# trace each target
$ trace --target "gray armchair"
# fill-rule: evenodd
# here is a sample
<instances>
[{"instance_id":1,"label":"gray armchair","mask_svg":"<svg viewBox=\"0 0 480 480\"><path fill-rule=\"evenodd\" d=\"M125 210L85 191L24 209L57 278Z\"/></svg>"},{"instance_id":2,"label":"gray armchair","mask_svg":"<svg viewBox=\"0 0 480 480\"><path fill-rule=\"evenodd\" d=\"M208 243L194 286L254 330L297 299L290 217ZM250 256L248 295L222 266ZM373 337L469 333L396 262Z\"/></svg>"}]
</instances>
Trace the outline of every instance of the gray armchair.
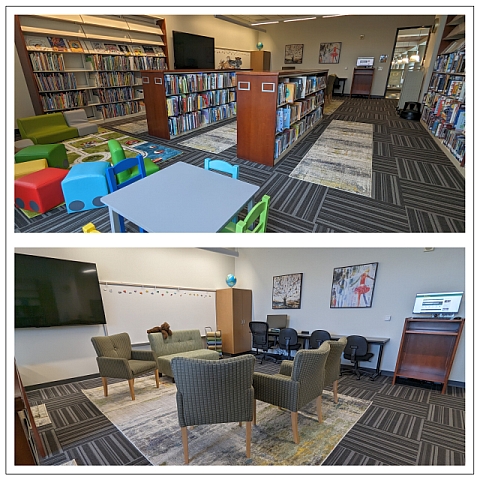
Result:
<instances>
[{"instance_id":1,"label":"gray armchair","mask_svg":"<svg viewBox=\"0 0 480 480\"><path fill-rule=\"evenodd\" d=\"M322 422L321 402L325 373L325 365L330 349L329 342L324 342L318 349L308 350L300 350L295 356L293 361L282 361L279 374L271 375L254 372L253 383L255 394L255 399L272 404L290 411L293 435L295 443L299 443L298 424L298 411L312 400L316 399L318 422ZM256 424L256 419L254 415L254 424Z\"/></svg>"},{"instance_id":2,"label":"gray armchair","mask_svg":"<svg viewBox=\"0 0 480 480\"><path fill-rule=\"evenodd\" d=\"M251 429L253 416L254 394L252 383L255 360L254 356L249 354L218 361L180 357L173 358L171 364L177 388L177 393L176 397L178 418L181 429L185 464L189 464L188 439L187 426L236 422L246 422L246 456L250 459Z\"/></svg>"},{"instance_id":3,"label":"gray armchair","mask_svg":"<svg viewBox=\"0 0 480 480\"><path fill-rule=\"evenodd\" d=\"M153 351L148 351L132 350L131 340L127 333L114 334L116 335L106 336L92 337L91 340L97 354L97 362L104 390L104 395L108 397L108 389L107 378L119 378L128 380L129 387L132 400L135 400L134 387L134 377L150 371L155 371L156 386L159 388L159 378L157 364Z\"/></svg>"},{"instance_id":4,"label":"gray armchair","mask_svg":"<svg viewBox=\"0 0 480 480\"><path fill-rule=\"evenodd\" d=\"M342 337L336 341L334 340L326 340L330 345L330 351L325 366L325 372L324 387L332 385L334 398L334 403L338 403L338 379L340 378L341 358L347 342L347 337Z\"/></svg>"}]
</instances>

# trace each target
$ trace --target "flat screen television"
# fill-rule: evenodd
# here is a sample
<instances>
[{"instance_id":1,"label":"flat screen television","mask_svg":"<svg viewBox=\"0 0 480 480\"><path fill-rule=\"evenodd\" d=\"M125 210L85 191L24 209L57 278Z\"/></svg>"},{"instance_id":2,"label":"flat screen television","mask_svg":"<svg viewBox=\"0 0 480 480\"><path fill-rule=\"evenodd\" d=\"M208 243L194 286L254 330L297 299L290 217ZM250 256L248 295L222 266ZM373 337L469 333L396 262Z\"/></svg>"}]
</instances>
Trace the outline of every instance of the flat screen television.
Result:
<instances>
[{"instance_id":1,"label":"flat screen television","mask_svg":"<svg viewBox=\"0 0 480 480\"><path fill-rule=\"evenodd\" d=\"M214 38L193 34L183 32L173 31L174 61L174 65L175 69L215 69L214 46Z\"/></svg>"},{"instance_id":2,"label":"flat screen television","mask_svg":"<svg viewBox=\"0 0 480 480\"><path fill-rule=\"evenodd\" d=\"M364 67L369 68L373 67L374 63L374 57L358 57L357 59L356 66L359 67Z\"/></svg>"},{"instance_id":3,"label":"flat screen television","mask_svg":"<svg viewBox=\"0 0 480 480\"><path fill-rule=\"evenodd\" d=\"M267 315L267 322L270 330L279 330L283 328L287 328L288 326L288 316L285 314L279 314L275 315Z\"/></svg>"},{"instance_id":4,"label":"flat screen television","mask_svg":"<svg viewBox=\"0 0 480 480\"><path fill-rule=\"evenodd\" d=\"M106 324L105 316L97 271L96 264L22 254L15 254L15 328L49 327L79 325L89 325Z\"/></svg>"},{"instance_id":5,"label":"flat screen television","mask_svg":"<svg viewBox=\"0 0 480 480\"><path fill-rule=\"evenodd\" d=\"M420 293L416 294L415 302L413 308L413 314L426 314L432 316L442 316L449 317L454 315L459 312L463 294L463 292L446 292L442 293Z\"/></svg>"}]
</instances>

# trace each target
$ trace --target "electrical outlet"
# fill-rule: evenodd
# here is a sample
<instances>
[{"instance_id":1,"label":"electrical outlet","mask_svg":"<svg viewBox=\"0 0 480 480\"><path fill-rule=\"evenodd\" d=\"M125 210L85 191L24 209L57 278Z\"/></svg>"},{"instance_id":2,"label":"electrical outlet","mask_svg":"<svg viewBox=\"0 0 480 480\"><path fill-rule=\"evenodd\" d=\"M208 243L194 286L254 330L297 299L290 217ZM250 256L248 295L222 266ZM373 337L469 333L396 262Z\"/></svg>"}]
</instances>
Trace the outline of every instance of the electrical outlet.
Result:
<instances>
[{"instance_id":1,"label":"electrical outlet","mask_svg":"<svg viewBox=\"0 0 480 480\"><path fill-rule=\"evenodd\" d=\"M383 67L378 67L379 72L380 71L383 70Z\"/></svg>"},{"instance_id":2,"label":"electrical outlet","mask_svg":"<svg viewBox=\"0 0 480 480\"><path fill-rule=\"evenodd\" d=\"M386 315L384 319L386 321L391 321L391 316L390 315Z\"/></svg>"}]
</instances>

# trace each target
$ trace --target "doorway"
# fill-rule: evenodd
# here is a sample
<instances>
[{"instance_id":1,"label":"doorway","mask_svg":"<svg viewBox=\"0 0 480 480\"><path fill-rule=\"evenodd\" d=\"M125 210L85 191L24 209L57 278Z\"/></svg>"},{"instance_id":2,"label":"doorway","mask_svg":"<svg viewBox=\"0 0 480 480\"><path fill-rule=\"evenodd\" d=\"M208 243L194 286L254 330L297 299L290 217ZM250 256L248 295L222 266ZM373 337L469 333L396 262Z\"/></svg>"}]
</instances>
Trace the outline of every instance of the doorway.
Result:
<instances>
[{"instance_id":1,"label":"doorway","mask_svg":"<svg viewBox=\"0 0 480 480\"><path fill-rule=\"evenodd\" d=\"M403 83L407 72L422 67L430 35L431 27L409 27L411 28L398 29L394 49L392 54L389 74L386 87L385 98L394 99L400 99Z\"/></svg>"}]
</instances>

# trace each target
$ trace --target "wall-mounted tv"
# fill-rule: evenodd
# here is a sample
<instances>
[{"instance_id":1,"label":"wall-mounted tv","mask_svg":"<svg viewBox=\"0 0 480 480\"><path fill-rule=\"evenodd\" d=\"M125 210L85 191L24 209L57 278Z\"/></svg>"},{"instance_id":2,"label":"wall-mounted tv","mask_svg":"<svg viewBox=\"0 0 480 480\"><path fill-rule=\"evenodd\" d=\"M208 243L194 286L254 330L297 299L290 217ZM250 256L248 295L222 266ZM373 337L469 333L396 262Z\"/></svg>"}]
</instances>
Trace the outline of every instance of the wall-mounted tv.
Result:
<instances>
[{"instance_id":1,"label":"wall-mounted tv","mask_svg":"<svg viewBox=\"0 0 480 480\"><path fill-rule=\"evenodd\" d=\"M370 68L374 66L374 57L358 57L357 60L356 65L357 67L361 67Z\"/></svg>"},{"instance_id":2,"label":"wall-mounted tv","mask_svg":"<svg viewBox=\"0 0 480 480\"><path fill-rule=\"evenodd\" d=\"M215 69L214 46L214 38L193 34L183 32L173 31L174 57L174 65L175 69Z\"/></svg>"},{"instance_id":3,"label":"wall-mounted tv","mask_svg":"<svg viewBox=\"0 0 480 480\"><path fill-rule=\"evenodd\" d=\"M288 316L285 314L276 314L274 315L267 315L267 322L270 330L276 331L277 330L288 327Z\"/></svg>"},{"instance_id":4,"label":"wall-mounted tv","mask_svg":"<svg viewBox=\"0 0 480 480\"><path fill-rule=\"evenodd\" d=\"M106 324L105 316L96 265L97 264L22 254L15 254L15 328L50 327L78 325L87 325Z\"/></svg>"},{"instance_id":5,"label":"wall-mounted tv","mask_svg":"<svg viewBox=\"0 0 480 480\"><path fill-rule=\"evenodd\" d=\"M459 312L463 294L463 292L446 292L444 293L420 293L416 294L413 310L412 314L426 314L432 316L452 316Z\"/></svg>"}]
</instances>

